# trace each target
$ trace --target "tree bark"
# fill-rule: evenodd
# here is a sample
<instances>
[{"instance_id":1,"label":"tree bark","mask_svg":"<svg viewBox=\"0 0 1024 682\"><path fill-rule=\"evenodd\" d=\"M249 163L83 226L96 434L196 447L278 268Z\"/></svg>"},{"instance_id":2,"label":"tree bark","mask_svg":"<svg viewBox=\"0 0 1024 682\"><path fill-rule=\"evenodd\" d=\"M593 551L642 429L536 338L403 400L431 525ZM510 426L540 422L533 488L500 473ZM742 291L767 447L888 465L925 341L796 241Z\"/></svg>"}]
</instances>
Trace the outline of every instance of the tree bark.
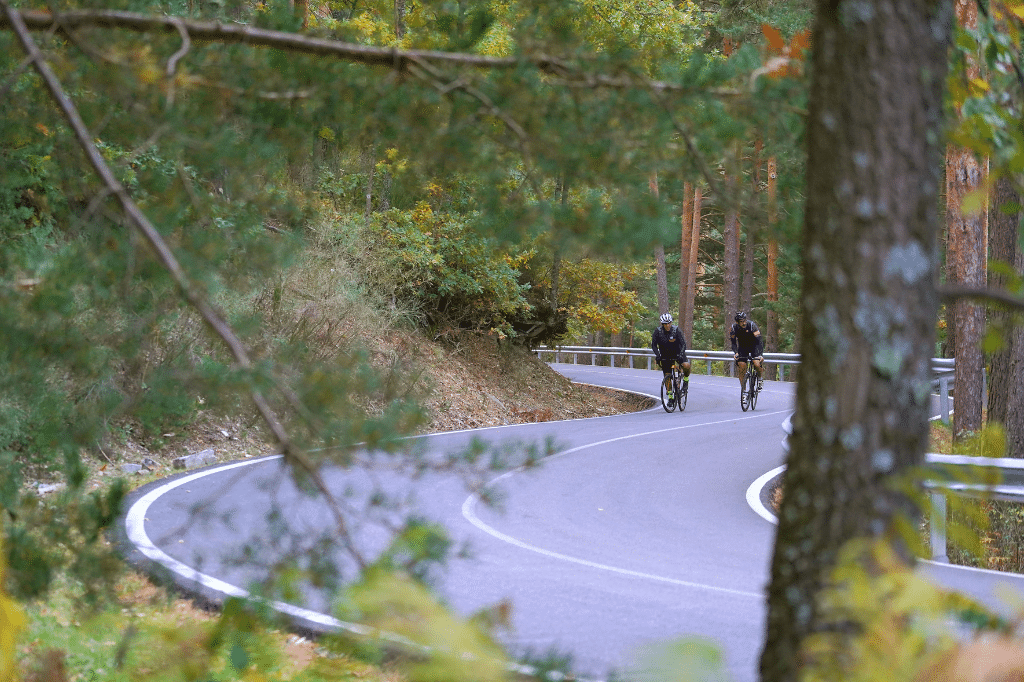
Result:
<instances>
[{"instance_id":1,"label":"tree bark","mask_svg":"<svg viewBox=\"0 0 1024 682\"><path fill-rule=\"evenodd\" d=\"M688 260L688 289L687 308L684 320L686 326L684 330L684 337L688 343L692 343L695 311L695 298L697 294L697 286L696 282L699 260L699 247L701 227L703 191L699 185L694 188L693 201L692 235Z\"/></svg>"},{"instance_id":2,"label":"tree bark","mask_svg":"<svg viewBox=\"0 0 1024 682\"><path fill-rule=\"evenodd\" d=\"M693 188L691 183L687 182L684 185L684 196L681 220L680 276L679 315L679 326L688 344L691 338L686 331L687 322L692 327L688 312L693 296L689 280L689 265L693 231Z\"/></svg>"},{"instance_id":3,"label":"tree bark","mask_svg":"<svg viewBox=\"0 0 1024 682\"><path fill-rule=\"evenodd\" d=\"M775 307L778 301L778 270L777 265L779 244L774 235L777 225L777 161L775 157L770 157L767 163L767 204L768 210L769 236L767 263L767 280L766 349L770 352L779 352L779 324L778 313ZM772 366L769 371L769 376L775 377L776 368Z\"/></svg>"},{"instance_id":4,"label":"tree bark","mask_svg":"<svg viewBox=\"0 0 1024 682\"><path fill-rule=\"evenodd\" d=\"M743 251L743 273L740 298L740 309L751 313L753 309L754 277L754 269L756 258L757 230L757 224L750 220L746 227L746 239ZM751 196L755 198L759 196L761 180L761 157L762 143L759 139L755 144L753 159L752 184L753 184ZM737 237L738 238L743 227L742 222Z\"/></svg>"},{"instance_id":5,"label":"tree bark","mask_svg":"<svg viewBox=\"0 0 1024 682\"><path fill-rule=\"evenodd\" d=\"M987 210L974 211L967 215L963 210L963 200L967 195L980 189L984 180L984 164L980 163L971 150L950 146L946 155L946 181L947 271L949 284L984 286L986 281L987 233ZM984 358L981 346L985 325L985 306L977 301L962 299L953 303L953 334L956 359L954 382L955 408L953 418L954 437L978 431L982 425L983 379ZM977 4L972 0L955 0L957 20L963 28L977 28ZM968 62L967 78L975 78L981 73L975 62Z\"/></svg>"},{"instance_id":6,"label":"tree bark","mask_svg":"<svg viewBox=\"0 0 1024 682\"><path fill-rule=\"evenodd\" d=\"M746 311L750 314L753 309L753 296L754 288L753 284L754 274L754 269L757 244L756 243L756 230L754 225L750 224L746 231L746 241L743 250L743 275L741 293L741 302L739 308Z\"/></svg>"},{"instance_id":7,"label":"tree bark","mask_svg":"<svg viewBox=\"0 0 1024 682\"><path fill-rule=\"evenodd\" d=\"M947 4L925 0L877 0L858 3L857 13L838 11L834 0L819 0L816 5L807 135L808 155L800 331L803 361L768 593L767 636L760 662L761 682L797 682L802 664L801 647L809 634L830 632L841 639L843 616L824 611L817 598L847 541L858 537L890 540L898 550L897 522L915 511L912 503L887 484L922 462L928 441L929 351L933 344L938 300L935 285L938 225L935 207L940 182L941 152L936 142L943 115L943 89L953 12Z\"/></svg>"},{"instance_id":8,"label":"tree bark","mask_svg":"<svg viewBox=\"0 0 1024 682\"><path fill-rule=\"evenodd\" d=\"M406 0L394 0L394 10L395 32L396 37L399 41L404 37L405 33Z\"/></svg>"},{"instance_id":9,"label":"tree bark","mask_svg":"<svg viewBox=\"0 0 1024 682\"><path fill-rule=\"evenodd\" d=\"M739 309L739 225L738 212L735 203L731 203L726 210L723 232L724 247L723 266L723 280L724 348L730 348L729 332L734 313ZM733 197L738 183L734 174L726 178L725 184L727 197Z\"/></svg>"},{"instance_id":10,"label":"tree bark","mask_svg":"<svg viewBox=\"0 0 1024 682\"><path fill-rule=\"evenodd\" d=\"M1003 333L1003 347L992 354L990 361L991 371L988 388L988 421L1002 424L1006 432L1006 457L1024 458L1024 386L1020 381L1024 368L1024 326L1014 323L1017 316L1004 306L991 305L988 317L992 326ZM992 259L1009 265L1019 275L1024 273L1024 252L1019 243L1021 214L1018 210L1011 213L1005 211L1003 207L1020 206L1021 198L1008 178L1002 177L996 182L990 210L991 242ZM1005 289L1011 279L1009 275L994 270L989 286L999 289Z\"/></svg>"},{"instance_id":11,"label":"tree bark","mask_svg":"<svg viewBox=\"0 0 1024 682\"><path fill-rule=\"evenodd\" d=\"M667 280L666 261L664 246L660 243L655 246L656 275L657 283L657 298L659 310L659 315L670 311ZM649 186L652 193L656 198L659 197L658 179L656 174L652 174L649 179Z\"/></svg>"}]
</instances>

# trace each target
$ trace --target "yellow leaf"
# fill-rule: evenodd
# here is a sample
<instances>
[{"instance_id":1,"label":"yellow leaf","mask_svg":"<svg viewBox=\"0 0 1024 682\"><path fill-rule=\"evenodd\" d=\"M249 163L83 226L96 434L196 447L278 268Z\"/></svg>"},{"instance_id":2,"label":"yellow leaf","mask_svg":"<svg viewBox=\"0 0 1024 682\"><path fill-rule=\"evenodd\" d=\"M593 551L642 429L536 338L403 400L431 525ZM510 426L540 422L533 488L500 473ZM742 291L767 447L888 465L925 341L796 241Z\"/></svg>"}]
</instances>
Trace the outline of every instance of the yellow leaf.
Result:
<instances>
[{"instance_id":1,"label":"yellow leaf","mask_svg":"<svg viewBox=\"0 0 1024 682\"><path fill-rule=\"evenodd\" d=\"M962 202L961 211L964 216L973 216L982 214L986 208L988 193L984 190L976 190L965 195Z\"/></svg>"},{"instance_id":2,"label":"yellow leaf","mask_svg":"<svg viewBox=\"0 0 1024 682\"><path fill-rule=\"evenodd\" d=\"M3 588L4 584L3 575L5 567L2 560L4 553L0 550L0 682L15 682L18 678L16 671L16 646L18 635L25 629L27 622L24 614L16 602L7 595Z\"/></svg>"}]
</instances>

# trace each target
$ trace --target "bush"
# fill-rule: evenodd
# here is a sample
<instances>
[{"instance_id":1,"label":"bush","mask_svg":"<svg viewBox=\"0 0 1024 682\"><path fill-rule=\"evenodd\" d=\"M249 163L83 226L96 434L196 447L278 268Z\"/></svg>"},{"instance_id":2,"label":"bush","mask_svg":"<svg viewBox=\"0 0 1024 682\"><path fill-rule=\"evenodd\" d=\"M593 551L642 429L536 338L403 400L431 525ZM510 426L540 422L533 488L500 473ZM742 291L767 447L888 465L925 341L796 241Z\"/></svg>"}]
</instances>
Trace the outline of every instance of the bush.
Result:
<instances>
[{"instance_id":1,"label":"bush","mask_svg":"<svg viewBox=\"0 0 1024 682\"><path fill-rule=\"evenodd\" d=\"M366 231L366 248L361 259L365 281L388 299L418 309L429 325L436 327L448 325L463 329L494 331L502 335L514 336L513 321L531 309L524 295L529 286L518 283L518 274L508 258L485 239L471 231L462 217L433 211L427 203L421 202L413 211L392 210L376 215Z\"/></svg>"}]
</instances>

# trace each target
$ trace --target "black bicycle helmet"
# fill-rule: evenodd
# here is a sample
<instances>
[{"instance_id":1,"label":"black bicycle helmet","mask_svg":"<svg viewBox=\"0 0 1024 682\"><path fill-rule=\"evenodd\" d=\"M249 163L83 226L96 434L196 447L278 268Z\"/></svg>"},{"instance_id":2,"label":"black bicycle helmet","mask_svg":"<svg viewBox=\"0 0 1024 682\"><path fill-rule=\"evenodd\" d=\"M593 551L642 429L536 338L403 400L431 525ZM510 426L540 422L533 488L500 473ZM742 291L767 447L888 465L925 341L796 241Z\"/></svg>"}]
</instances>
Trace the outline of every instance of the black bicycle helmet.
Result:
<instances>
[{"instance_id":1,"label":"black bicycle helmet","mask_svg":"<svg viewBox=\"0 0 1024 682\"><path fill-rule=\"evenodd\" d=\"M740 322L746 319L747 317L746 313L742 311L740 311L735 314L734 318L736 322Z\"/></svg>"}]
</instances>

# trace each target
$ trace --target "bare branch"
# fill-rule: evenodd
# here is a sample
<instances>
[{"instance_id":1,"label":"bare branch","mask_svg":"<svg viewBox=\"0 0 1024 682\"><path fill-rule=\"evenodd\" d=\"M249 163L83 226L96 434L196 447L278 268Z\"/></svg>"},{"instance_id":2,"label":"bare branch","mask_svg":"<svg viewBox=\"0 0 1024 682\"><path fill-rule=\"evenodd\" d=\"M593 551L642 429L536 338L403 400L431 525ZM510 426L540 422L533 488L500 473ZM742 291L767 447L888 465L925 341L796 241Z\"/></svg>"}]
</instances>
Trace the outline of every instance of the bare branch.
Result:
<instances>
[{"instance_id":1,"label":"bare branch","mask_svg":"<svg viewBox=\"0 0 1024 682\"><path fill-rule=\"evenodd\" d=\"M176 257L157 229L131 198L123 184L119 182L93 142L92 135L74 104L65 92L61 83L34 42L19 13L10 8L7 0L0 0L0 4L9 26L13 28L26 54L45 83L52 97L61 109L93 168L105 186L105 191L115 196L132 225L146 240L159 261L172 277L189 304L198 312L206 323L225 343L239 367L247 370L253 368L253 364L244 345L231 327L213 307L192 285ZM261 392L253 390L250 397L286 458L295 463L309 476L331 507L342 538L353 557L365 568L365 562L355 547L341 511L315 466L304 454L295 448L283 426Z\"/></svg>"},{"instance_id":2,"label":"bare branch","mask_svg":"<svg viewBox=\"0 0 1024 682\"><path fill-rule=\"evenodd\" d=\"M182 40L182 44L178 51L174 53L168 61L166 71L168 78L173 78L177 68L177 64L187 53L191 46L191 40L182 20L178 19L174 24L178 31Z\"/></svg>"},{"instance_id":3,"label":"bare branch","mask_svg":"<svg viewBox=\"0 0 1024 682\"><path fill-rule=\"evenodd\" d=\"M1002 304L1012 309L1024 311L1024 298L1010 293L1004 290L991 289L983 287L975 287L960 285L946 285L939 287L938 292L942 299L948 301L963 299L971 299L986 300Z\"/></svg>"}]
</instances>

